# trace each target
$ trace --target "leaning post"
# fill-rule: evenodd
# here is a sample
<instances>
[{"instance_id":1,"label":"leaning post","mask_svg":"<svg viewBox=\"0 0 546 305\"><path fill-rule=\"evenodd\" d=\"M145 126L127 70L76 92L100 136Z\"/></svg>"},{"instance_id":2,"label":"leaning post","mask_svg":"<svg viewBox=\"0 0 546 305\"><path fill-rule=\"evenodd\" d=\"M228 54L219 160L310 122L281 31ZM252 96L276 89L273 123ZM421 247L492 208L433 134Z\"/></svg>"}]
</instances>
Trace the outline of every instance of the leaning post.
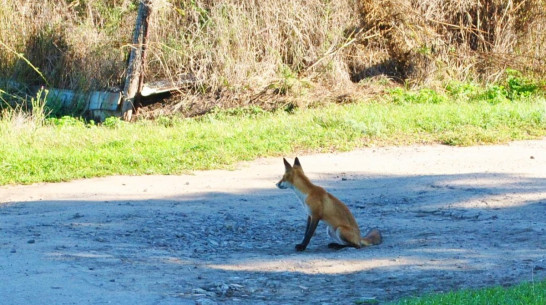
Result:
<instances>
[{"instance_id":1,"label":"leaning post","mask_svg":"<svg viewBox=\"0 0 546 305\"><path fill-rule=\"evenodd\" d=\"M127 74L123 91L123 100L121 104L121 114L123 119L127 121L131 120L133 113L135 101L142 88L144 76L145 59L148 34L149 19L151 14L153 0L141 0L139 7L138 14L133 35L133 39L128 63Z\"/></svg>"}]
</instances>

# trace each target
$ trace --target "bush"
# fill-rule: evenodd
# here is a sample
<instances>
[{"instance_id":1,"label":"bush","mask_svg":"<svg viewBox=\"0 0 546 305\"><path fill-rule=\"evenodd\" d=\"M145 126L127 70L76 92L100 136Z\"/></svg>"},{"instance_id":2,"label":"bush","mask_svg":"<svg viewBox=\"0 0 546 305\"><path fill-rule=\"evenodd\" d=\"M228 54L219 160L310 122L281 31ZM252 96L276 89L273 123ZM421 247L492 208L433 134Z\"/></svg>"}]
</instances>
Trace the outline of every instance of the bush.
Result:
<instances>
[{"instance_id":1,"label":"bush","mask_svg":"<svg viewBox=\"0 0 546 305\"><path fill-rule=\"evenodd\" d=\"M488 82L501 79L506 68L518 69L524 75L539 78L546 74L546 10L544 0L511 1L491 0L476 1L348 0L333 1L315 0L304 1L274 0L254 1L164 0L155 2L154 13L151 21L146 81L177 77L181 74L194 76L198 81L191 94L208 96L203 100L230 100L231 104L268 103L288 98L314 100L336 99L366 87L353 85L364 79L384 75L391 79L414 87L439 81L445 83L451 80ZM0 78L13 78L32 85L48 83L53 87L81 90L103 90L122 86L126 63L139 1L103 0L90 1L52 0L36 1L0 0ZM505 88L509 98L536 90L523 76L509 78ZM432 102L440 96L431 92L421 92L419 99L428 99Z\"/></svg>"}]
</instances>

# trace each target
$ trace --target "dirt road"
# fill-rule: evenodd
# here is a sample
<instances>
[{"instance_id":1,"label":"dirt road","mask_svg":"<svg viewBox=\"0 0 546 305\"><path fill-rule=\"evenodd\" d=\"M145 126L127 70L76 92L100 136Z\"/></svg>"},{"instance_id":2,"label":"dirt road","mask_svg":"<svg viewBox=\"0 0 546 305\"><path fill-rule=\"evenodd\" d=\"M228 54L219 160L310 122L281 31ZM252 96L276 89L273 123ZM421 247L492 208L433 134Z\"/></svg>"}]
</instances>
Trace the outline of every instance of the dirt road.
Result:
<instances>
[{"instance_id":1,"label":"dirt road","mask_svg":"<svg viewBox=\"0 0 546 305\"><path fill-rule=\"evenodd\" d=\"M0 304L349 304L374 298L381 303L404 296L469 287L512 284L546 278L546 143L546 139L493 146L466 147L424 146L367 149L345 153L299 156L309 178L344 201L354 213L363 232L374 226L383 232L384 244L360 250L350 248L337 251L329 249L325 225L320 224L306 251L297 253L293 247L304 237L305 216L295 196L288 190L275 189L275 184L285 170L281 158L264 159L242 164L235 171L210 171L181 176L112 177L51 184L0 187Z\"/></svg>"}]
</instances>

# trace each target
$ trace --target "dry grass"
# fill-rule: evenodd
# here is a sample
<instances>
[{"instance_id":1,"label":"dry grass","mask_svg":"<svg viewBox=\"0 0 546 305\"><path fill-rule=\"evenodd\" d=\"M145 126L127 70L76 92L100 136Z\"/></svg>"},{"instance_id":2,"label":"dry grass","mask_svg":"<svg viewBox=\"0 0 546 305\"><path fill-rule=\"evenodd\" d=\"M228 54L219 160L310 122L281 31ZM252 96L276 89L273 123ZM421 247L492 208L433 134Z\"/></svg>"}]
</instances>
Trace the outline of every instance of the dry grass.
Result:
<instances>
[{"instance_id":1,"label":"dry grass","mask_svg":"<svg viewBox=\"0 0 546 305\"><path fill-rule=\"evenodd\" d=\"M542 0L465 0L459 1L373 0L307 1L285 0L155 0L146 77L147 81L176 77L180 74L191 74L200 81L190 93L183 96L177 107L184 108L196 103L203 104L205 110L218 105L245 105L250 103L306 105L317 100L352 100L371 88L364 79L381 77L415 86L440 86L450 79L490 82L501 79L506 68L516 69L531 77L540 78L546 76L546 2ZM125 71L126 58L138 2L134 0L46 0L42 1L0 0L0 40L6 47L0 46L0 78L12 78L32 84L43 84L43 78L14 52L5 52L8 48L23 55L42 73L52 86L85 90L120 87Z\"/></svg>"},{"instance_id":2,"label":"dry grass","mask_svg":"<svg viewBox=\"0 0 546 305\"><path fill-rule=\"evenodd\" d=\"M125 54L127 42L129 41L135 17L135 10L129 1L56 1L52 0L34 1L0 0L0 41L23 56L41 71L51 86L85 90L118 86L125 69ZM0 78L10 78L30 84L44 84L44 81L36 71L12 52L6 52L4 47L0 55Z\"/></svg>"},{"instance_id":3,"label":"dry grass","mask_svg":"<svg viewBox=\"0 0 546 305\"><path fill-rule=\"evenodd\" d=\"M382 0L378 1L362 0L359 7L361 14L361 27L373 29L382 35L377 40L367 44L385 53L384 72L418 84L433 80L454 79L460 80L475 79L491 82L497 80L507 67L542 76L546 73L544 58L546 43L545 29L546 25L546 4L543 0L529 1L524 0L516 1L485 0L441 1Z\"/></svg>"}]
</instances>

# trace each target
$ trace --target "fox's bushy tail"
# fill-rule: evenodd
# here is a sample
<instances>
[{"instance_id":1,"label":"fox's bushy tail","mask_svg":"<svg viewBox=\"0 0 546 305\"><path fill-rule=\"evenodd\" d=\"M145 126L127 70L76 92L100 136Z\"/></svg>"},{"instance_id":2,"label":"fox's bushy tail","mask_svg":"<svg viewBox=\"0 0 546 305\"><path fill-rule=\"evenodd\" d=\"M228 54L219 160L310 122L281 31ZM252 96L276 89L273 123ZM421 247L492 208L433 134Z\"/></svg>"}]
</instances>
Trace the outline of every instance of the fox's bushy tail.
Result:
<instances>
[{"instance_id":1,"label":"fox's bushy tail","mask_svg":"<svg viewBox=\"0 0 546 305\"><path fill-rule=\"evenodd\" d=\"M365 247L368 246L374 245L378 245L382 243L382 237L381 232L377 229L371 229L365 236L361 238L361 246Z\"/></svg>"}]
</instances>

